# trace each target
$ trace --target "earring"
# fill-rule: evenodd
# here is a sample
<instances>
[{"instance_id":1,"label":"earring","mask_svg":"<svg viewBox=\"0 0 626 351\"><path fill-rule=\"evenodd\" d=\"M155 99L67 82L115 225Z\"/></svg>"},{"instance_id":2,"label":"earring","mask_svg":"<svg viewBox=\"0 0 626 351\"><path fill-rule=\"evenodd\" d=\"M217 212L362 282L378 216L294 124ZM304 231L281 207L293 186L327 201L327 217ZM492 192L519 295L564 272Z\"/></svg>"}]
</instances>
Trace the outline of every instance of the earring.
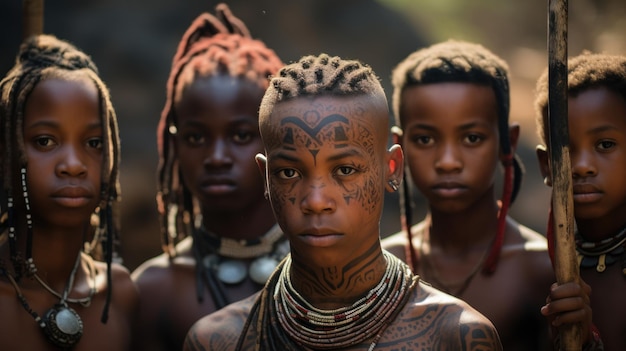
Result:
<instances>
[{"instance_id":1,"label":"earring","mask_svg":"<svg viewBox=\"0 0 626 351\"><path fill-rule=\"evenodd\" d=\"M264 192L264 196L266 200L269 200L269 194L267 190L265 191Z\"/></svg>"},{"instance_id":2,"label":"earring","mask_svg":"<svg viewBox=\"0 0 626 351\"><path fill-rule=\"evenodd\" d=\"M543 181L544 185L549 186L549 177L545 176L547 177L544 177Z\"/></svg>"},{"instance_id":3,"label":"earring","mask_svg":"<svg viewBox=\"0 0 626 351\"><path fill-rule=\"evenodd\" d=\"M389 186L393 189L394 193L396 191L398 191L399 187L399 182L397 180L393 179L388 181Z\"/></svg>"}]
</instances>

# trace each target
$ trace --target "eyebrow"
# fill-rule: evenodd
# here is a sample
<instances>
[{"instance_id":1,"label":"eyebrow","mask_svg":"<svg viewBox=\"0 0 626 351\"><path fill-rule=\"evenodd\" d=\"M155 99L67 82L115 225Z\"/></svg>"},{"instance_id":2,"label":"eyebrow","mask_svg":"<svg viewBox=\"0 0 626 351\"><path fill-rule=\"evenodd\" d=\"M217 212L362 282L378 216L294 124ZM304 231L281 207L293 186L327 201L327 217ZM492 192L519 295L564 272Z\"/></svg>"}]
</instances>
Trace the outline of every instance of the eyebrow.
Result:
<instances>
[{"instance_id":1,"label":"eyebrow","mask_svg":"<svg viewBox=\"0 0 626 351\"><path fill-rule=\"evenodd\" d=\"M595 134L607 131L619 131L622 129L611 125L603 125L591 129L588 133L591 134Z\"/></svg>"},{"instance_id":2,"label":"eyebrow","mask_svg":"<svg viewBox=\"0 0 626 351\"><path fill-rule=\"evenodd\" d=\"M351 149L347 150L342 150L342 152L331 156L327 158L330 161L335 161L346 158L351 157L364 157L363 154L356 149Z\"/></svg>"},{"instance_id":3,"label":"eyebrow","mask_svg":"<svg viewBox=\"0 0 626 351\"><path fill-rule=\"evenodd\" d=\"M60 125L60 123L54 121L42 120L43 121L38 121L32 124L26 125L24 126L28 128L37 127L49 127L53 128L58 129ZM96 122L87 125L87 129L90 130L94 130L99 128L103 128L100 121Z\"/></svg>"},{"instance_id":4,"label":"eyebrow","mask_svg":"<svg viewBox=\"0 0 626 351\"><path fill-rule=\"evenodd\" d=\"M457 128L458 129L463 131L478 127L486 126L487 124L488 123L480 122L471 122L464 124ZM408 130L418 129L422 129L430 131L435 131L438 129L429 124L417 123L419 124L412 125L410 129Z\"/></svg>"}]
</instances>

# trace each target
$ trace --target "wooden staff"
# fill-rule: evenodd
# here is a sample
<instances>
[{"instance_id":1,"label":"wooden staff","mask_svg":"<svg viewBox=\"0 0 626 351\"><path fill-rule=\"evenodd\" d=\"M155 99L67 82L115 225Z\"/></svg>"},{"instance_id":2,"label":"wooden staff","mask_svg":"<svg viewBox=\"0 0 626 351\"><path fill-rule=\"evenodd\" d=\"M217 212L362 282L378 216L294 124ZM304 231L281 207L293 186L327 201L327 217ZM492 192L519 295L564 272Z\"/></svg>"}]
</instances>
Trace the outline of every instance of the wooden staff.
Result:
<instances>
[{"instance_id":1,"label":"wooden staff","mask_svg":"<svg viewBox=\"0 0 626 351\"><path fill-rule=\"evenodd\" d=\"M549 65L549 102L548 107L550 160L552 176L552 204L554 232L554 263L556 278L559 284L575 281L579 282L579 270L575 250L573 210L573 195L571 177L571 161L569 155L568 108L567 26L568 12L567 0L549 0L549 33L548 37ZM570 325L560 327L560 350L581 351L582 337L580 324Z\"/></svg>"},{"instance_id":2,"label":"wooden staff","mask_svg":"<svg viewBox=\"0 0 626 351\"><path fill-rule=\"evenodd\" d=\"M23 0L22 9L22 41L33 35L43 34L43 22L44 4L44 0Z\"/></svg>"}]
</instances>

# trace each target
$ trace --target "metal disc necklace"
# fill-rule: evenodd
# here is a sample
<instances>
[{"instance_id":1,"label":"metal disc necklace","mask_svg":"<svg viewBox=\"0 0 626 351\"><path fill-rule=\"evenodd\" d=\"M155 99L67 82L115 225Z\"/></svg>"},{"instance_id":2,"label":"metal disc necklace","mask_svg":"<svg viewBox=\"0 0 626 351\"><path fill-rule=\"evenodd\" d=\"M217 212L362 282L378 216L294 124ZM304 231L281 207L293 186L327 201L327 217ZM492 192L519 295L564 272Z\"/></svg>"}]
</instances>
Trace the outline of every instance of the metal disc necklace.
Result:
<instances>
[{"instance_id":1,"label":"metal disc necklace","mask_svg":"<svg viewBox=\"0 0 626 351\"><path fill-rule=\"evenodd\" d=\"M29 305L21 290L12 275L2 268L2 272L8 279L16 290L17 296L25 310L33 317L42 330L48 341L60 348L69 349L76 345L82 336L83 332L83 323L80 317L76 311L68 306L68 294L72 290L75 276L81 261L81 253L79 253L65 288L58 303L57 303L47 311L43 317L39 316Z\"/></svg>"}]
</instances>

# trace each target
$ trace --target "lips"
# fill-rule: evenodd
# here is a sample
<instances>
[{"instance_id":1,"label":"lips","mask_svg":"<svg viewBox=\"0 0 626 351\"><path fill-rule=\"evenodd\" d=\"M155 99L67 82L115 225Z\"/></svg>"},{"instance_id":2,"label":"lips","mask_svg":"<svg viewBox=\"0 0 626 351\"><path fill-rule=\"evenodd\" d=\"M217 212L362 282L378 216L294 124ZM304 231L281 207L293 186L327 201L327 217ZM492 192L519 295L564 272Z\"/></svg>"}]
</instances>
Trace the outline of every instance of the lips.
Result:
<instances>
[{"instance_id":1,"label":"lips","mask_svg":"<svg viewBox=\"0 0 626 351\"><path fill-rule=\"evenodd\" d=\"M230 179L226 178L209 178L201 181L201 186L204 192L213 195L219 195L232 192L236 189L236 183Z\"/></svg>"},{"instance_id":2,"label":"lips","mask_svg":"<svg viewBox=\"0 0 626 351\"><path fill-rule=\"evenodd\" d=\"M301 232L297 237L301 240L306 244L311 246L322 247L326 247L331 246L335 244L342 239L344 235L336 231L330 229L318 228L313 228Z\"/></svg>"},{"instance_id":3,"label":"lips","mask_svg":"<svg viewBox=\"0 0 626 351\"><path fill-rule=\"evenodd\" d=\"M583 184L573 184L573 199L575 203L580 204L596 202L602 197L603 193L599 188L592 184L587 183Z\"/></svg>"},{"instance_id":4,"label":"lips","mask_svg":"<svg viewBox=\"0 0 626 351\"><path fill-rule=\"evenodd\" d=\"M84 206L90 203L93 196L92 192L86 188L79 186L66 186L59 189L52 194L52 198L58 203L63 206L70 207L79 207Z\"/></svg>"},{"instance_id":5,"label":"lips","mask_svg":"<svg viewBox=\"0 0 626 351\"><path fill-rule=\"evenodd\" d=\"M431 187L432 191L440 196L445 197L454 197L459 195L464 192L467 188L463 184L456 182L451 181L442 182L438 183Z\"/></svg>"}]
</instances>

